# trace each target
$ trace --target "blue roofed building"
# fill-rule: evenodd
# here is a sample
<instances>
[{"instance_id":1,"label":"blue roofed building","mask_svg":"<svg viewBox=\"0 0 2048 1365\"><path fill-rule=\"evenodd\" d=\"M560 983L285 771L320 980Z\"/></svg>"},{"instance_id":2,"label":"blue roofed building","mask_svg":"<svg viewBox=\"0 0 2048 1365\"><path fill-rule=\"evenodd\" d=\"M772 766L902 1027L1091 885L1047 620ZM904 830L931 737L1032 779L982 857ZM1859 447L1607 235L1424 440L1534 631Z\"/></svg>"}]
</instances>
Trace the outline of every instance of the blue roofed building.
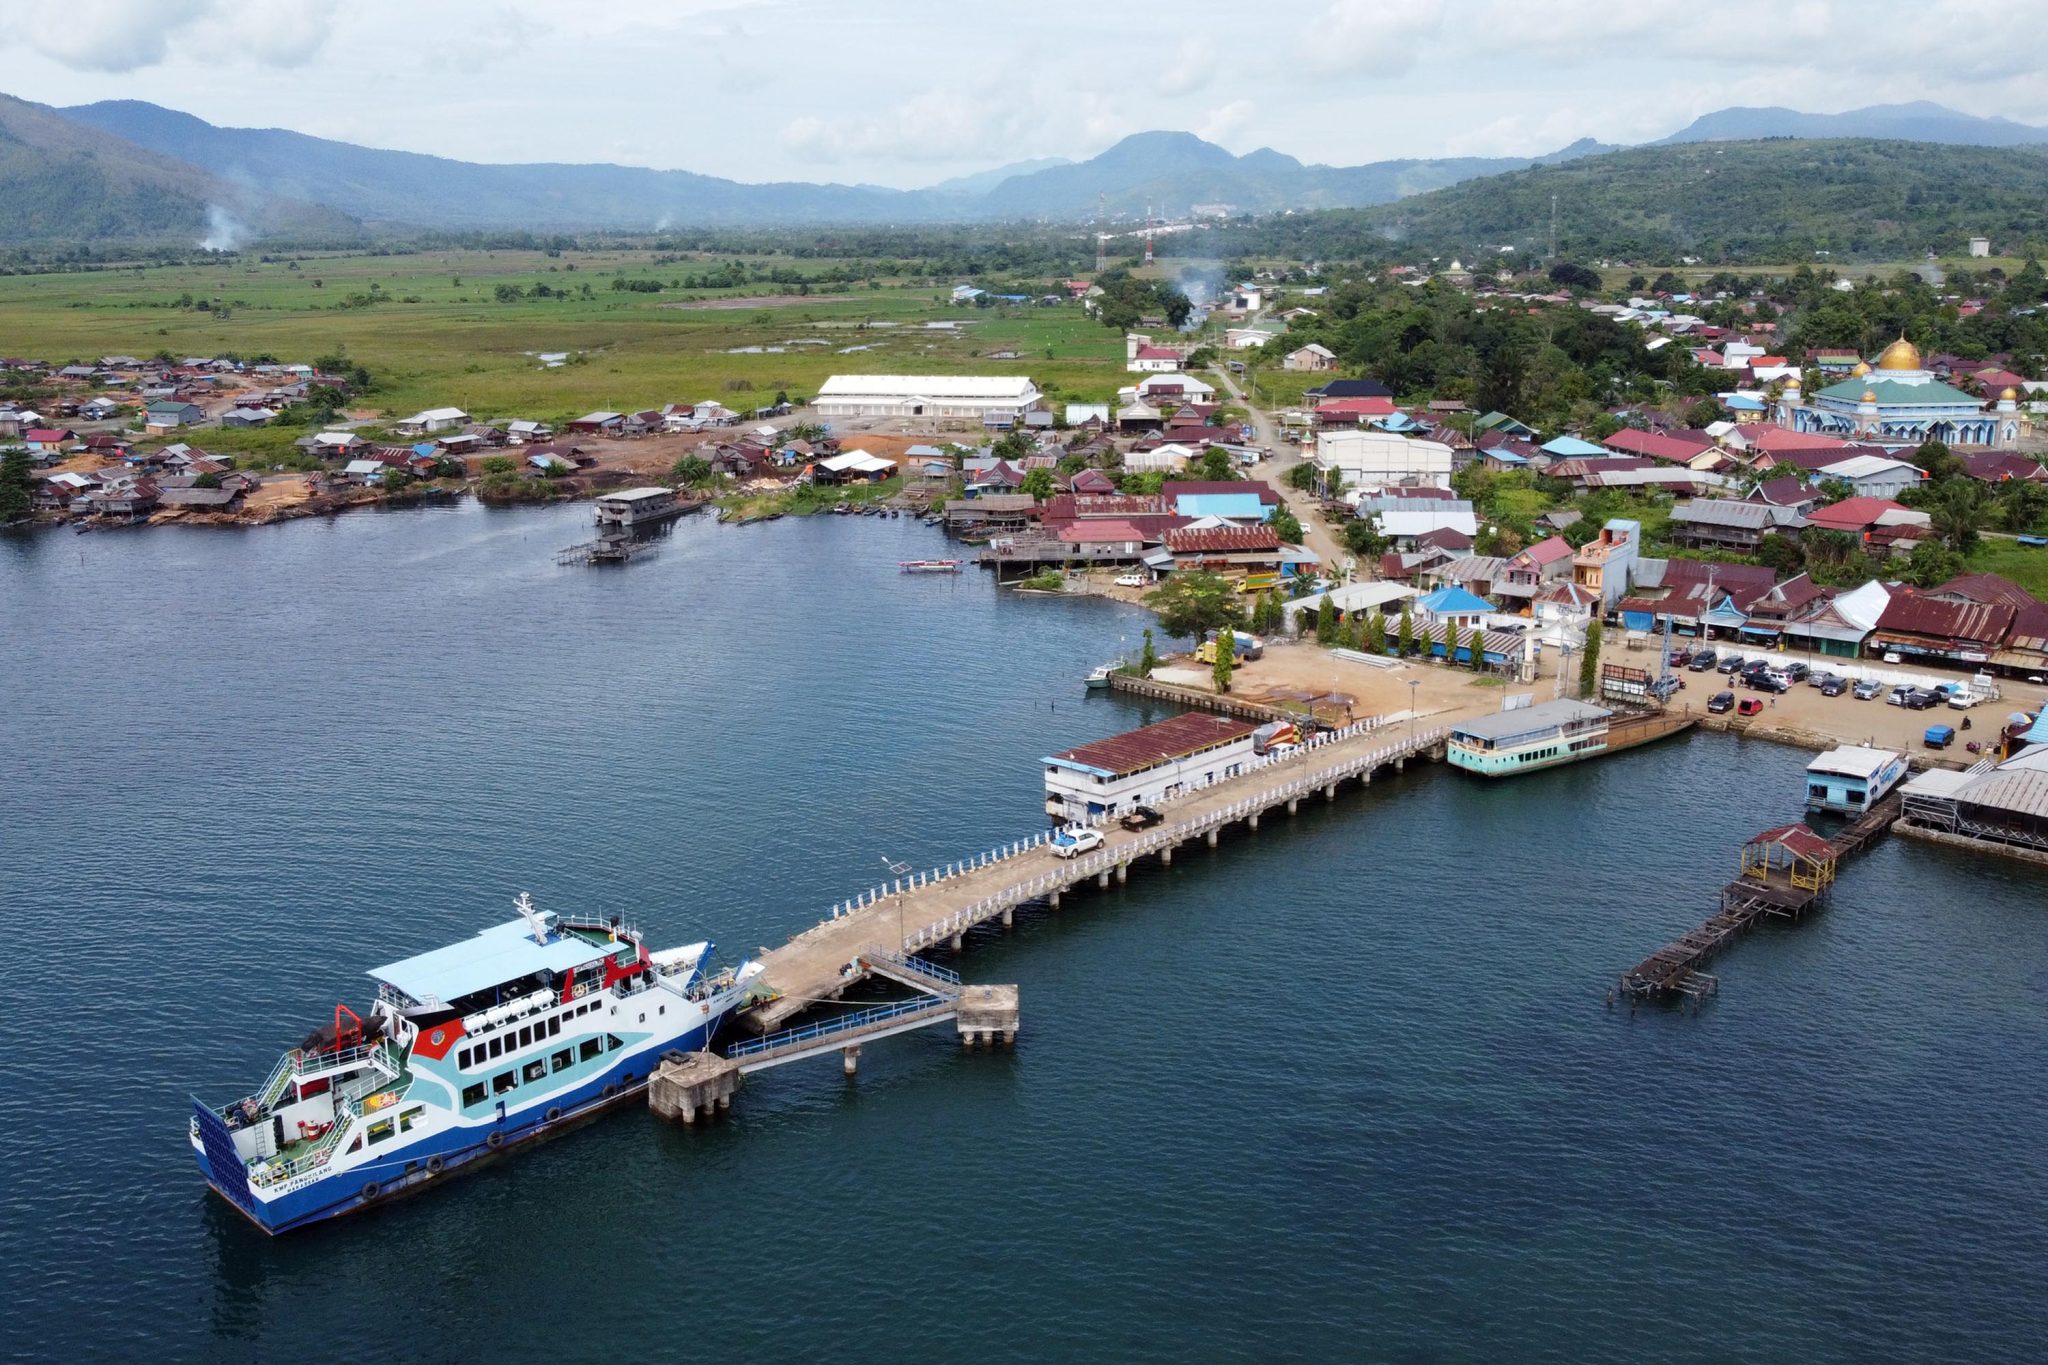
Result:
<instances>
[{"instance_id":1,"label":"blue roofed building","mask_svg":"<svg viewBox=\"0 0 2048 1365\"><path fill-rule=\"evenodd\" d=\"M1604 457L1610 453L1602 446L1573 435L1562 435L1542 444L1538 449L1555 458Z\"/></svg>"},{"instance_id":2,"label":"blue roofed building","mask_svg":"<svg viewBox=\"0 0 2048 1365\"><path fill-rule=\"evenodd\" d=\"M1270 519L1274 509L1255 492L1180 493L1175 499L1175 515L1197 518L1211 517L1230 521L1262 523ZM1165 491L1172 492L1172 486L1169 482Z\"/></svg>"}]
</instances>

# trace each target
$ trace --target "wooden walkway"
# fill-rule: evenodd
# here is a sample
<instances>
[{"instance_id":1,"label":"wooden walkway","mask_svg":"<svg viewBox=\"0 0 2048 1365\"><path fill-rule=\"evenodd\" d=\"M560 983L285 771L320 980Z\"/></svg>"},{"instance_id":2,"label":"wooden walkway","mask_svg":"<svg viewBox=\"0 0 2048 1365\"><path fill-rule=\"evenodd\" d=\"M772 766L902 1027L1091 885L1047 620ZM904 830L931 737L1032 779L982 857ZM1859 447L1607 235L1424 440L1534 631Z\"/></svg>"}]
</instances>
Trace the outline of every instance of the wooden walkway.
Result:
<instances>
[{"instance_id":1,"label":"wooden walkway","mask_svg":"<svg viewBox=\"0 0 2048 1365\"><path fill-rule=\"evenodd\" d=\"M1824 890L1794 885L1782 872L1774 871L1767 881L1743 875L1723 887L1718 910L1706 921L1655 952L1620 977L1620 993L1627 999L1685 998L1696 1003L1718 993L1718 978L1702 970L1706 962L1734 939L1767 917L1799 918L1823 896ZM1863 849L1887 832L1900 813L1901 796L1894 792L1842 830L1829 844L1835 862Z\"/></svg>"},{"instance_id":2,"label":"wooden walkway","mask_svg":"<svg viewBox=\"0 0 2048 1365\"><path fill-rule=\"evenodd\" d=\"M830 917L762 957L762 983L778 994L745 1014L749 1028L771 1034L800 1012L837 996L869 973L862 956L876 945L897 945L905 955L940 946L958 950L968 930L995 920L1010 928L1016 907L1038 900L1058 907L1064 892L1091 880L1101 887L1126 880L1131 863L1150 856L1169 864L1177 847L1201 837L1213 848L1223 827L1241 822L1254 831L1265 814L1279 807L1292 814L1302 799L1319 794L1333 801L1341 783L1356 779L1368 783L1381 768L1402 768L1410 758L1441 755L1446 732L1440 727L1385 726L1369 721L1314 738L1299 751L1161 804L1165 823L1137 833L1106 823L1102 848L1071 860L1053 855L1048 831L969 860L878 887L833 908Z\"/></svg>"}]
</instances>

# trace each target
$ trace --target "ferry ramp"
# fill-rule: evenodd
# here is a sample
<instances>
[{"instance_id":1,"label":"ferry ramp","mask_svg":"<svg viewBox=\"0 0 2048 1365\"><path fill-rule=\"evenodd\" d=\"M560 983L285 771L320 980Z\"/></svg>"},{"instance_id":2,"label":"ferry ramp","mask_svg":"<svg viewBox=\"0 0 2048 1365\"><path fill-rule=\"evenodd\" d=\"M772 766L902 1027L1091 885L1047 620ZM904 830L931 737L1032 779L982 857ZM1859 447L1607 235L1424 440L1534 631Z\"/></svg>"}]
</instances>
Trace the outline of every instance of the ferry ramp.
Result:
<instances>
[{"instance_id":1,"label":"ferry ramp","mask_svg":"<svg viewBox=\"0 0 2048 1365\"><path fill-rule=\"evenodd\" d=\"M1403 767L1412 757L1441 756L1447 732L1441 727L1382 725L1375 719L1320 736L1294 753L1160 804L1165 822L1146 831L1129 831L1105 821L1103 847L1070 860L1054 856L1047 831L965 861L878 887L834 907L829 917L761 957L763 984L778 994L746 1014L748 1025L764 1035L782 1029L800 1012L837 996L875 971L874 958L862 958L871 945L895 944L897 958L942 945L958 951L968 930L993 920L1009 928L1016 907L1039 900L1057 907L1064 892L1092 880L1100 887L1125 880L1131 863L1150 856L1169 864L1177 847L1198 838L1215 847L1222 828L1241 822L1254 831L1265 814L1283 806L1291 813L1303 799L1319 794L1333 800L1342 782L1368 781L1381 769Z\"/></svg>"}]
</instances>

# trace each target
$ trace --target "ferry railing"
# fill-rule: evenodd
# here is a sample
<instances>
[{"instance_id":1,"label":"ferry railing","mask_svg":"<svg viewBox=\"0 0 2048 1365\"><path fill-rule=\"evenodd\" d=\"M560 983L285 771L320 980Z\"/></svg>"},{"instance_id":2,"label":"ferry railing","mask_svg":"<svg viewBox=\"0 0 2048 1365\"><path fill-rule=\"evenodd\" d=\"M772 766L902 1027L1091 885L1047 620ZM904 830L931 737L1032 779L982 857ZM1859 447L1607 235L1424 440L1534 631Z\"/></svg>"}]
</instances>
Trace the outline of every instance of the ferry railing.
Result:
<instances>
[{"instance_id":1,"label":"ferry railing","mask_svg":"<svg viewBox=\"0 0 2048 1365\"><path fill-rule=\"evenodd\" d=\"M952 999L921 997L909 1000L871 1007L806 1026L735 1044L726 1049L728 1059L741 1061L762 1056L792 1045L811 1043L920 1012L937 1012L957 1008L957 1002Z\"/></svg>"},{"instance_id":2,"label":"ferry railing","mask_svg":"<svg viewBox=\"0 0 2048 1365\"><path fill-rule=\"evenodd\" d=\"M362 1111L358 1102L351 1100L338 1105L336 1117L330 1128L312 1148L289 1161L281 1164L273 1160L264 1163L252 1175L252 1182L265 1189L281 1184L289 1184L325 1165L335 1149L352 1128Z\"/></svg>"},{"instance_id":3,"label":"ferry railing","mask_svg":"<svg viewBox=\"0 0 2048 1365\"><path fill-rule=\"evenodd\" d=\"M361 1044L330 1052L295 1049L296 1061L294 1067L295 1074L300 1077L374 1062L385 1043L381 1038L378 1042Z\"/></svg>"}]
</instances>

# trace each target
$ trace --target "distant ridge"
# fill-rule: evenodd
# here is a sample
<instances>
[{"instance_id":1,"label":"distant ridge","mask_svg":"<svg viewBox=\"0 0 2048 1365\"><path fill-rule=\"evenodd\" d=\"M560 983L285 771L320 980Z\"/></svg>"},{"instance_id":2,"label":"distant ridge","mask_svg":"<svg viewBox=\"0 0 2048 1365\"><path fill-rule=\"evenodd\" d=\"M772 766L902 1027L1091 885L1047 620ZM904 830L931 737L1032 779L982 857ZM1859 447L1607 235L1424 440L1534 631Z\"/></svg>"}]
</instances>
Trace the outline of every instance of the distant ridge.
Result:
<instances>
[{"instance_id":1,"label":"distant ridge","mask_svg":"<svg viewBox=\"0 0 2048 1365\"><path fill-rule=\"evenodd\" d=\"M1741 140L1787 137L1812 139L1873 138L1994 147L2048 144L2048 130L2002 118L1972 116L1929 101L1876 105L1837 114L1813 114L1777 107L1735 107L1707 114L1660 142L1665 143Z\"/></svg>"}]
</instances>

